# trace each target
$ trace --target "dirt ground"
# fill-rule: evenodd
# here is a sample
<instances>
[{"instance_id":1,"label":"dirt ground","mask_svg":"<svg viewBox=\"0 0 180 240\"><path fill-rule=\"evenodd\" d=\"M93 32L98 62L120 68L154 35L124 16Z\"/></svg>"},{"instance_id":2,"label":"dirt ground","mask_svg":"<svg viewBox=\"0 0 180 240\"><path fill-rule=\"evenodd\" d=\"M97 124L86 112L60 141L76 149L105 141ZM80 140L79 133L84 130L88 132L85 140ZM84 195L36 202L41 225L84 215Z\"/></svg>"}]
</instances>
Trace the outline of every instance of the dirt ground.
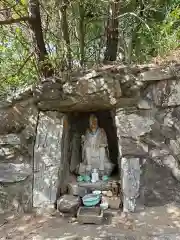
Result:
<instances>
[{"instance_id":1,"label":"dirt ground","mask_svg":"<svg viewBox=\"0 0 180 240\"><path fill-rule=\"evenodd\" d=\"M63 218L58 212L53 216L50 214L46 214L42 216L38 216L34 214L16 217L10 216L0 216L0 240L10 239L21 240L27 239L41 240L45 239L48 240L62 239L73 240L78 238L81 239L93 239L98 238L120 240L136 240L140 239L151 240L175 240L180 239L180 183L173 179L169 173L162 168L158 167L153 167L153 174L154 172L153 180L147 178L146 201L146 207L145 209L130 215L125 219L120 212L115 212L110 222L103 225L81 225L71 218Z\"/></svg>"},{"instance_id":2,"label":"dirt ground","mask_svg":"<svg viewBox=\"0 0 180 240\"><path fill-rule=\"evenodd\" d=\"M4 223L0 228L0 240L11 239L23 240L38 239L36 240L47 239L76 239L76 237L102 238L109 237L116 237L117 239L164 239L180 239L180 207L172 203L165 206L147 207L146 210L140 213L135 213L130 216L126 219L119 214L115 215L112 219L112 223L111 224L99 226L95 225L79 225L76 221L71 223L71 219L65 219L57 215L55 216L47 215L41 216L25 215L18 218L8 218L8 222ZM167 236L172 236L172 238L168 238ZM155 236L160 236L157 238Z\"/></svg>"}]
</instances>

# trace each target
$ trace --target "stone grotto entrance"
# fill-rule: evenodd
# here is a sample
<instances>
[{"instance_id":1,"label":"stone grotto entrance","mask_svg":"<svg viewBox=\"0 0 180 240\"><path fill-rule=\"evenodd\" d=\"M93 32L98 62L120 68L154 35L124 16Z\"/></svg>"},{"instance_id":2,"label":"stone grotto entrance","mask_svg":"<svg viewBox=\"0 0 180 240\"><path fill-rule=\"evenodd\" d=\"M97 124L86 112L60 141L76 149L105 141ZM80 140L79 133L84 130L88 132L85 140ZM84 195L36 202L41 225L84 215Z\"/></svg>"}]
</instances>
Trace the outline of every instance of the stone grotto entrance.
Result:
<instances>
[{"instance_id":1,"label":"stone grotto entrance","mask_svg":"<svg viewBox=\"0 0 180 240\"><path fill-rule=\"evenodd\" d=\"M84 135L89 125L89 118L92 113L97 117L99 127L104 129L107 137L109 156L110 162L114 164L112 175L118 178L119 171L118 162L119 151L118 148L118 141L115 122L115 110L99 110L101 111L85 112L75 111L64 114L56 112L48 112L40 113L37 129L37 134L34 149L34 174L33 197L33 207L41 207L56 202L57 199L68 191L68 183L76 181L77 175L76 167L82 162L82 157L81 136Z\"/></svg>"},{"instance_id":2,"label":"stone grotto entrance","mask_svg":"<svg viewBox=\"0 0 180 240\"><path fill-rule=\"evenodd\" d=\"M66 114L63 131L62 138L62 147L61 164L59 172L59 176L58 189L56 197L56 201L62 194L73 191L73 186L76 187L77 180L77 167L82 161L82 153L81 136L85 134L86 131L89 127L89 119L91 114L93 114L97 117L98 121L98 126L104 130L107 136L108 147L109 157L110 162L114 165L111 175L112 178L119 178L118 174L119 174L118 160L119 156L118 141L116 128L115 121L115 112L112 110L99 110L101 111L85 112L75 112Z\"/></svg>"}]
</instances>

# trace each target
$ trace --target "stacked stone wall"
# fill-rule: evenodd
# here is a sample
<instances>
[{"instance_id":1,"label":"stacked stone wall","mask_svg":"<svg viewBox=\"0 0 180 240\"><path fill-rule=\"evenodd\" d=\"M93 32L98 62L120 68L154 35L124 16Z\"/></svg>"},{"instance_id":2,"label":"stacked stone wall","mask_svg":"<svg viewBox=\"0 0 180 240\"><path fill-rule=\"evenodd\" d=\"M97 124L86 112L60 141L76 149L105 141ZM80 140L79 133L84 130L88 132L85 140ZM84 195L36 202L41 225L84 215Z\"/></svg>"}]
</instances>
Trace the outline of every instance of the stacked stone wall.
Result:
<instances>
[{"instance_id":1,"label":"stacked stone wall","mask_svg":"<svg viewBox=\"0 0 180 240\"><path fill-rule=\"evenodd\" d=\"M33 102L31 98L22 101L12 102L7 101L1 102L0 113L0 181L0 213L3 213L11 211L31 211L32 207L32 201L33 161L33 151L34 143L36 135L36 127L38 116L38 111Z\"/></svg>"},{"instance_id":2,"label":"stacked stone wall","mask_svg":"<svg viewBox=\"0 0 180 240\"><path fill-rule=\"evenodd\" d=\"M63 129L62 117L64 113L83 111L89 111L116 109L116 116L115 116L119 145L119 163L122 169L122 175L125 168L130 169L135 169L136 174L143 169L145 162L152 165L153 164L166 168L176 179L180 180L180 169L179 167L180 155L180 66L176 64L171 66L161 67L153 65L143 66L105 66L90 70L86 73L75 73L70 76L45 79L41 83L19 91L10 97L0 102L0 212L15 210L27 210L31 208L33 203L33 199L43 199L47 204L49 198L51 203L55 197L55 185L58 177L57 168L61 166L59 174L63 173L65 176L61 162L62 156L61 152L63 147L61 142ZM128 186L132 186L132 189L125 189L125 193L130 192L136 199L139 194L140 185L137 174L137 181L134 193L132 193L134 187L132 178L126 177L130 182ZM154 178L152 171L149 171L150 179ZM147 178L147 174L142 174L143 177ZM62 160L66 166L65 159ZM135 161L138 165L133 165ZM66 138L66 132L63 137ZM123 163L120 161L123 157ZM40 175L37 180L38 173Z\"/></svg>"}]
</instances>

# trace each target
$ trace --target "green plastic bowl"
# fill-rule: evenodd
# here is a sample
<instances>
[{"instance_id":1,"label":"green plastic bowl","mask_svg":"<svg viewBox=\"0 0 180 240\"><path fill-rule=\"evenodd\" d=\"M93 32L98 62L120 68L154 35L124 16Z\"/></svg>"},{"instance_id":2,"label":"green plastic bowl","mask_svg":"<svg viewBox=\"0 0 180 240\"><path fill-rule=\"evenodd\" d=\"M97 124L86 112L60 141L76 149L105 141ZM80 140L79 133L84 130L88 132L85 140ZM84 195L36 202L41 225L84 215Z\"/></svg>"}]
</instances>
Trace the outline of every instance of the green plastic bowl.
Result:
<instances>
[{"instance_id":1,"label":"green plastic bowl","mask_svg":"<svg viewBox=\"0 0 180 240\"><path fill-rule=\"evenodd\" d=\"M78 176L77 179L78 182L83 182L84 180L83 176Z\"/></svg>"},{"instance_id":2,"label":"green plastic bowl","mask_svg":"<svg viewBox=\"0 0 180 240\"><path fill-rule=\"evenodd\" d=\"M100 195L94 194L89 194L85 195L82 199L84 205L88 207L91 207L97 205L100 201Z\"/></svg>"},{"instance_id":3,"label":"green plastic bowl","mask_svg":"<svg viewBox=\"0 0 180 240\"><path fill-rule=\"evenodd\" d=\"M90 177L88 175L84 175L84 181L86 182L90 182Z\"/></svg>"},{"instance_id":4,"label":"green plastic bowl","mask_svg":"<svg viewBox=\"0 0 180 240\"><path fill-rule=\"evenodd\" d=\"M109 179L110 178L106 175L105 174L102 178L103 181L108 181Z\"/></svg>"}]
</instances>

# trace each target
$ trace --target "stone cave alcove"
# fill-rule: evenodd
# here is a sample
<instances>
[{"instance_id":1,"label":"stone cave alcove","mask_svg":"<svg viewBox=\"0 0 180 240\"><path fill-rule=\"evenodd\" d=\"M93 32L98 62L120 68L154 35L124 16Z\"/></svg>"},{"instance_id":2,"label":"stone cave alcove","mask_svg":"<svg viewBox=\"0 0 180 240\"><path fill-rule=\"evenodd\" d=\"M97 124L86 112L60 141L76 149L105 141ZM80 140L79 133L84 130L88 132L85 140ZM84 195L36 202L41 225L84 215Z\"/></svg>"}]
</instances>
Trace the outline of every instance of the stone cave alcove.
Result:
<instances>
[{"instance_id":1,"label":"stone cave alcove","mask_svg":"<svg viewBox=\"0 0 180 240\"><path fill-rule=\"evenodd\" d=\"M104 129L106 133L108 142L109 160L115 165L112 174L118 173L118 144L117 133L116 129L114 116L112 111L103 111L99 110L101 111L89 112L77 112L71 113L69 119L69 123L71 127L70 142L69 150L70 152L69 157L70 167L70 171L71 173L75 173L75 167L82 161L81 136L85 134L86 131L89 127L89 118L91 114L94 114L97 118L99 127Z\"/></svg>"},{"instance_id":2,"label":"stone cave alcove","mask_svg":"<svg viewBox=\"0 0 180 240\"><path fill-rule=\"evenodd\" d=\"M60 181L58 185L57 198L58 199L60 195L68 191L67 186L70 183L76 184L75 183L78 175L76 167L82 162L82 153L81 136L84 135L86 131L89 127L89 118L92 113L97 117L98 121L98 126L104 129L107 137L108 145L109 158L110 162L114 164L113 170L109 178L115 178L119 179L119 167L118 163L119 153L118 141L117 132L115 121L115 112L112 110L98 110L96 111L83 112L77 111L72 112L66 114L68 125L68 131L67 130L67 126L64 125L63 132L69 132L67 138L65 133L62 137L62 155L60 171Z\"/></svg>"}]
</instances>

